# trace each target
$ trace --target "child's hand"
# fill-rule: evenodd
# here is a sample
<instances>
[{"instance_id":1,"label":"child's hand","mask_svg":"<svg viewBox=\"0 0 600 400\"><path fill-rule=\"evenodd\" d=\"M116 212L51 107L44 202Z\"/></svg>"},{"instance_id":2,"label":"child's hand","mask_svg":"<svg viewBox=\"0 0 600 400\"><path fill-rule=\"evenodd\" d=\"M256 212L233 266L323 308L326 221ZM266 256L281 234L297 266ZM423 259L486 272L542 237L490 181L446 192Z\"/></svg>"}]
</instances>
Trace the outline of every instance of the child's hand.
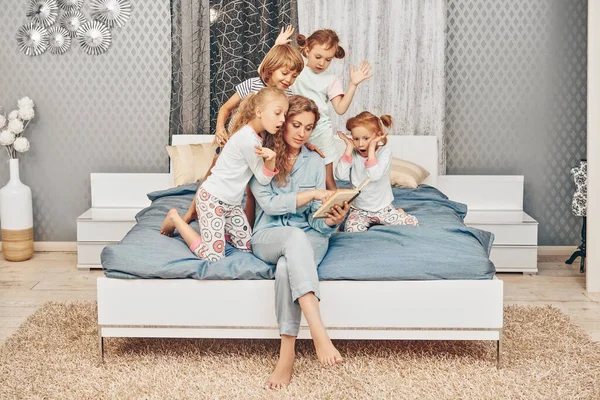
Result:
<instances>
[{"instance_id":1,"label":"child's hand","mask_svg":"<svg viewBox=\"0 0 600 400\"><path fill-rule=\"evenodd\" d=\"M325 158L325 156L318 147L313 144L309 143L305 143L305 146L308 150L316 152L322 157L320 158Z\"/></svg>"},{"instance_id":2,"label":"child's hand","mask_svg":"<svg viewBox=\"0 0 600 400\"><path fill-rule=\"evenodd\" d=\"M224 146L228 140L229 136L224 126L217 126L216 129L216 135L215 133L216 139L216 143L220 146Z\"/></svg>"},{"instance_id":3,"label":"child's hand","mask_svg":"<svg viewBox=\"0 0 600 400\"><path fill-rule=\"evenodd\" d=\"M275 159L276 157L276 152L271 149L264 147L263 147L256 145L255 148L255 153L266 161L270 161Z\"/></svg>"},{"instance_id":4,"label":"child's hand","mask_svg":"<svg viewBox=\"0 0 600 400\"><path fill-rule=\"evenodd\" d=\"M350 70L350 80L353 85L358 86L362 82L367 79L368 79L374 75L369 75L371 68L370 64L367 61L363 60L362 61L358 68L355 70L353 65L351 65Z\"/></svg>"},{"instance_id":5,"label":"child's hand","mask_svg":"<svg viewBox=\"0 0 600 400\"><path fill-rule=\"evenodd\" d=\"M329 212L325 214L327 217L325 223L330 226L340 225L344 220L350 208L349 204L345 200L343 208L338 205L334 205Z\"/></svg>"},{"instance_id":6,"label":"child's hand","mask_svg":"<svg viewBox=\"0 0 600 400\"><path fill-rule=\"evenodd\" d=\"M370 140L369 145L369 150L371 150L375 151L377 147L377 146L388 134L388 133L384 131L379 134L376 135Z\"/></svg>"},{"instance_id":7,"label":"child's hand","mask_svg":"<svg viewBox=\"0 0 600 400\"><path fill-rule=\"evenodd\" d=\"M318 190L313 190L313 200L324 202L328 200L330 196L334 193L334 191L322 189L316 189Z\"/></svg>"},{"instance_id":8,"label":"child's hand","mask_svg":"<svg viewBox=\"0 0 600 400\"><path fill-rule=\"evenodd\" d=\"M354 150L354 142L343 132L338 131L338 137L343 140L346 145L346 154L350 155L352 154L352 150Z\"/></svg>"},{"instance_id":9,"label":"child's hand","mask_svg":"<svg viewBox=\"0 0 600 400\"><path fill-rule=\"evenodd\" d=\"M339 138L343 140L347 146L351 146L353 149L354 145L354 144L351 138L350 138L344 133L340 131L337 132Z\"/></svg>"},{"instance_id":10,"label":"child's hand","mask_svg":"<svg viewBox=\"0 0 600 400\"><path fill-rule=\"evenodd\" d=\"M288 44L292 41L290 38L293 34L294 33L294 29L292 25L288 25L286 28L282 28L280 33L276 39L275 44L276 45Z\"/></svg>"}]
</instances>

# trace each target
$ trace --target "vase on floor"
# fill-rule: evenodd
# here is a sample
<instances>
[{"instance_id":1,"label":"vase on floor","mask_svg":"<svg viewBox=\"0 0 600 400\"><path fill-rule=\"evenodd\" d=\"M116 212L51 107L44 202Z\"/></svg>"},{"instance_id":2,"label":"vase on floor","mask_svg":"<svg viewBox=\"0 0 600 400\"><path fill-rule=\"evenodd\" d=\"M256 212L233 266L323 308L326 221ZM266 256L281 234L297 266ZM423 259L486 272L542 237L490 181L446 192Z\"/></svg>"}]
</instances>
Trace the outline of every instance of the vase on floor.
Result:
<instances>
[{"instance_id":1,"label":"vase on floor","mask_svg":"<svg viewBox=\"0 0 600 400\"><path fill-rule=\"evenodd\" d=\"M11 261L22 261L30 259L33 254L33 223L32 200L31 188L21 182L19 174L19 160L15 158L9 159L10 177L9 181L0 191L0 219L2 238L2 251L5 259Z\"/></svg>"}]
</instances>

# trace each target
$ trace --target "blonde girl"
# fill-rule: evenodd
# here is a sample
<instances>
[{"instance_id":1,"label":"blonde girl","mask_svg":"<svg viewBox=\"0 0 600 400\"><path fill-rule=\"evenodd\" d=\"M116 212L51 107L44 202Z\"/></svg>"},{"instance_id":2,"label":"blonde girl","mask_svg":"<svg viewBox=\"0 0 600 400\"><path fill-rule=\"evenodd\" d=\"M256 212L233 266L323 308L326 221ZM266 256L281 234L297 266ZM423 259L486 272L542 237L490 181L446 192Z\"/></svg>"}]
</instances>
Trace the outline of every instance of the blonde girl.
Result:
<instances>
[{"instance_id":1,"label":"blonde girl","mask_svg":"<svg viewBox=\"0 0 600 400\"><path fill-rule=\"evenodd\" d=\"M161 227L161 233L170 236L176 228L195 255L200 258L216 262L225 256L225 245L226 241L239 250L247 252L251 251L250 241L252 230L241 204L246 186L253 175L261 184L268 184L277 173L275 151L262 146L266 135L277 133L283 125L289 105L287 97L282 90L274 88L264 88L256 94L252 94L243 102L233 124L233 134L224 147L210 174L201 185L190 208L195 207L195 214L199 217L200 235L188 225L190 210L186 213L186 219L181 218L175 208L170 210Z\"/></svg>"},{"instance_id":2,"label":"blonde girl","mask_svg":"<svg viewBox=\"0 0 600 400\"><path fill-rule=\"evenodd\" d=\"M345 232L355 232L366 231L373 225L418 225L418 221L415 217L393 207L393 195L390 180L390 171L392 160L392 154L387 145L387 132L384 127L389 128L392 124L392 118L388 115L376 116L369 112L365 111L347 121L345 128L351 132L351 138L338 131L338 135L346 144L346 149L336 168L335 174L337 179L344 180L349 180L354 188L361 184L365 179L369 179L369 183L362 189L360 194L352 204L345 225Z\"/></svg>"}]
</instances>

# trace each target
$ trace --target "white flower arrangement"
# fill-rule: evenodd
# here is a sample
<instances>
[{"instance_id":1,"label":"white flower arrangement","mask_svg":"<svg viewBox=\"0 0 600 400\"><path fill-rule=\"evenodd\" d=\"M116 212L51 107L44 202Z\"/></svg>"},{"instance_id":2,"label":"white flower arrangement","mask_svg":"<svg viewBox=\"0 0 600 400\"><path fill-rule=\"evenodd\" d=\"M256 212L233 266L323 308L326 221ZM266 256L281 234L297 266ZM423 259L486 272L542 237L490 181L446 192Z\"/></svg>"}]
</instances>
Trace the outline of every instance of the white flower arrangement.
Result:
<instances>
[{"instance_id":1,"label":"white flower arrangement","mask_svg":"<svg viewBox=\"0 0 600 400\"><path fill-rule=\"evenodd\" d=\"M8 116L0 114L0 145L4 145L10 158L14 159L18 158L18 153L27 152L30 148L30 144L27 138L23 137L23 134L31 120L35 117L34 102L28 97L24 97L18 101L18 109L10 112Z\"/></svg>"}]
</instances>

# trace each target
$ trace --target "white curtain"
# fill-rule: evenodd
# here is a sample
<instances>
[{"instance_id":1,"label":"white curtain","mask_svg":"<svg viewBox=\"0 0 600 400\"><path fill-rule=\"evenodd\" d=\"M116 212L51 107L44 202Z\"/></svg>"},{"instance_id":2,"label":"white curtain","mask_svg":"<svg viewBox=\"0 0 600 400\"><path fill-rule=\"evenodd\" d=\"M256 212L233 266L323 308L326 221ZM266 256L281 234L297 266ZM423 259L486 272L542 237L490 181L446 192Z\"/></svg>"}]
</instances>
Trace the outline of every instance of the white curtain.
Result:
<instances>
[{"instance_id":1,"label":"white curtain","mask_svg":"<svg viewBox=\"0 0 600 400\"><path fill-rule=\"evenodd\" d=\"M333 127L344 126L346 119L366 109L376 115L391 114L394 124L391 134L406 135L434 135L438 138L440 173L445 173L444 124L445 92L444 62L446 5L444 0L298 0L299 33L309 36L314 30L328 28L337 31L347 56L342 60L334 60L330 68L347 85L349 81L350 64L357 66L363 58L371 63L374 76L360 85L351 106L345 115L338 117L332 108Z\"/></svg>"}]
</instances>

